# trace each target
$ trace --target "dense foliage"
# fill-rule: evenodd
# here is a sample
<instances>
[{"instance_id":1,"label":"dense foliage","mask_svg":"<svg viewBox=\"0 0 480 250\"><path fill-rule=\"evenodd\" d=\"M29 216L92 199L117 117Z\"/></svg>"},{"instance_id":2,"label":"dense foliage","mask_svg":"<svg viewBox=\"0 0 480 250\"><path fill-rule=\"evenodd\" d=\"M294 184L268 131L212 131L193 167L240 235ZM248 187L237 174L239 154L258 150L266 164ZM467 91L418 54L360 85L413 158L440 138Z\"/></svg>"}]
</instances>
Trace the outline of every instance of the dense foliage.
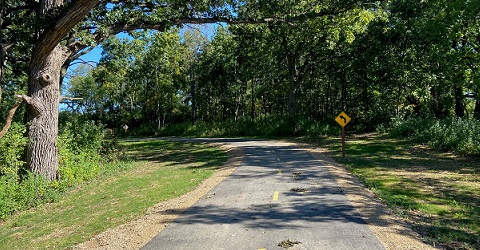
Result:
<instances>
[{"instance_id":1,"label":"dense foliage","mask_svg":"<svg viewBox=\"0 0 480 250\"><path fill-rule=\"evenodd\" d=\"M106 132L103 126L90 121L81 121L70 115L66 114L65 121L61 128L59 144L60 152L60 177L59 181L49 182L43 177L25 170L24 166L26 162L22 161L24 148L26 144L25 131L25 126L15 123L9 132L0 142L0 219L4 219L17 211L27 209L45 203L55 201L68 189L84 181L91 180L98 177L103 173L118 169L122 164L113 163L117 154L113 141L106 138Z\"/></svg>"},{"instance_id":2,"label":"dense foliage","mask_svg":"<svg viewBox=\"0 0 480 250\"><path fill-rule=\"evenodd\" d=\"M299 22L277 22L220 26L211 41L197 31L172 31L161 33L133 33L129 39L114 38L105 43L103 55L98 67L87 69L72 80L70 94L85 98L77 105L72 106L72 110L89 116L119 130L124 124L128 124L132 133L144 134L165 133L165 127L189 122L212 124L227 123L231 127L241 127L250 120L250 133L230 132L225 134L251 134L262 122L269 121L287 129L283 133L269 132L260 134L282 134L297 135L302 123L313 123L334 126L334 117L343 110L353 118L347 129L357 131L373 131L378 125L387 124L393 119L416 117L432 117L440 119L454 116L469 119L480 116L478 61L477 39L478 25L475 18L479 11L473 1L436 1L420 2L396 0L354 7L331 15L309 18ZM238 13L256 18L309 7L298 2L294 4L281 1L258 6Z\"/></svg>"},{"instance_id":3,"label":"dense foliage","mask_svg":"<svg viewBox=\"0 0 480 250\"><path fill-rule=\"evenodd\" d=\"M296 123L295 127L291 127L291 125L288 121L288 119L271 117L253 122L247 119L238 121L229 120L210 123L204 122L197 122L194 124L189 123L173 124L162 128L155 133L160 136L182 136L205 137L222 137L245 136L262 136L266 137L293 136L291 135L311 137L326 136L338 136L340 132L340 127L309 120L302 120Z\"/></svg>"},{"instance_id":4,"label":"dense foliage","mask_svg":"<svg viewBox=\"0 0 480 250\"><path fill-rule=\"evenodd\" d=\"M59 180L46 186L64 187L99 174L100 153L107 148L102 141L105 135L103 124L115 135L201 135L205 136L248 135L329 135L339 133L333 118L343 110L353 118L347 129L351 131L373 131L378 125L393 124L392 133L406 135L423 143L464 154L478 155L478 120L480 116L480 23L478 19L480 4L478 0L428 1L396 0L374 2L368 1L325 1L295 0L269 1L157 1L100 1L84 20L72 26L60 43L70 53L61 66L61 80L72 62L101 42L104 53L97 66L77 66L61 94L82 98L79 102L68 102L65 109L73 118L62 124L59 146L60 155ZM29 55L42 48L33 46L37 38L50 39L42 33L55 28L66 12L57 9L40 12L38 4L21 1L2 1L0 5L1 24L0 39L1 58L0 115L5 118L9 108L15 101L14 94L39 93L26 87L37 79L29 75L36 64ZM9 135L0 140L2 195L16 193L22 184L42 190L43 184L29 185L39 179L23 170L22 149L26 144L42 140L25 140L21 135L26 131L20 124L24 110L14 118L18 123L11 128ZM183 23L208 23L221 21L212 40L197 30L184 30L172 28ZM11 208L17 200L4 198L2 202ZM37 123L36 114L30 110L26 117ZM128 38L111 37L123 31L128 32ZM49 142L56 147L56 135L54 130ZM35 191L46 199L52 199L43 191ZM62 6L69 11L76 3ZM153 29L163 32L151 32L143 29ZM128 124L129 130L121 129Z\"/></svg>"},{"instance_id":5,"label":"dense foliage","mask_svg":"<svg viewBox=\"0 0 480 250\"><path fill-rule=\"evenodd\" d=\"M415 142L421 143L436 148L451 151L465 155L480 156L480 120L468 120L454 117L442 120L429 118L425 119L419 118L412 118L405 120L394 120L387 131L392 135L399 137L408 138Z\"/></svg>"}]
</instances>

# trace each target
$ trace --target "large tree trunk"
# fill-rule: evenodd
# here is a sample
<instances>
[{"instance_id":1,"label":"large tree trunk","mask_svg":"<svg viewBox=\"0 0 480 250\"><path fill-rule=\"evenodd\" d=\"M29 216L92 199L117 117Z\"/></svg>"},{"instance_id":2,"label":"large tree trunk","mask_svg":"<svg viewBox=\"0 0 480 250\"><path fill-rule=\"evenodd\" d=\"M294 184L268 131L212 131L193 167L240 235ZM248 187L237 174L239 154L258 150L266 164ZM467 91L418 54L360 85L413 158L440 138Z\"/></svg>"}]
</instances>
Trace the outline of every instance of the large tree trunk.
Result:
<instances>
[{"instance_id":1,"label":"large tree trunk","mask_svg":"<svg viewBox=\"0 0 480 250\"><path fill-rule=\"evenodd\" d=\"M3 46L3 42L4 38L3 33L3 29L0 29L0 103L2 99L2 88L4 73L5 58L5 54L6 54ZM4 0L0 0L0 27L3 27L3 23L4 15L3 17L4 9Z\"/></svg>"},{"instance_id":2,"label":"large tree trunk","mask_svg":"<svg viewBox=\"0 0 480 250\"><path fill-rule=\"evenodd\" d=\"M30 125L28 130L29 144L27 150L27 163L32 172L45 176L49 180L54 180L59 178L58 171L58 150L57 146L58 128L60 74L62 65L68 57L68 49L58 44L51 53L45 58L33 57L30 66L30 75L28 95L32 100L27 100L28 104L27 109L27 121Z\"/></svg>"},{"instance_id":3,"label":"large tree trunk","mask_svg":"<svg viewBox=\"0 0 480 250\"><path fill-rule=\"evenodd\" d=\"M77 23L78 24L98 2L98 0L77 0L71 2L67 8L63 9L53 22L55 24L46 26L36 34L37 39L33 47L30 64L30 74L28 90L28 96L21 97L27 102L27 109L26 120L29 125L28 131L29 143L26 152L26 158L29 169L33 172L43 176L50 180L59 179L58 168L59 161L57 144L58 130L58 123L60 88L60 77L62 67L72 52L66 47L59 44ZM65 2L62 0L41 0L39 16L42 16L50 10L62 6ZM76 47L70 44L71 48Z\"/></svg>"}]
</instances>

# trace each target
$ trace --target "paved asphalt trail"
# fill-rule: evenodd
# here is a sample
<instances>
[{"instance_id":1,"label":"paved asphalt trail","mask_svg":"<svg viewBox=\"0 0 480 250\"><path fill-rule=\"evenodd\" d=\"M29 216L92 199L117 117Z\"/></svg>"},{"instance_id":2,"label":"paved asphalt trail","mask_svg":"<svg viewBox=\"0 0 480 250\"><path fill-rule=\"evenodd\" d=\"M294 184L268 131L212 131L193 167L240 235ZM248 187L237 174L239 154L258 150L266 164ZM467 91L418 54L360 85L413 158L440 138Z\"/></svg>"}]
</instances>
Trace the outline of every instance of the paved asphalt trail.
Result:
<instances>
[{"instance_id":1,"label":"paved asphalt trail","mask_svg":"<svg viewBox=\"0 0 480 250\"><path fill-rule=\"evenodd\" d=\"M143 249L196 249L284 249L278 244L287 240L296 243L289 249L385 249L369 229L338 186L326 167L314 158L307 152L285 143L269 141L226 139L222 141L243 149L245 157L241 165L228 177L143 247Z\"/></svg>"}]
</instances>

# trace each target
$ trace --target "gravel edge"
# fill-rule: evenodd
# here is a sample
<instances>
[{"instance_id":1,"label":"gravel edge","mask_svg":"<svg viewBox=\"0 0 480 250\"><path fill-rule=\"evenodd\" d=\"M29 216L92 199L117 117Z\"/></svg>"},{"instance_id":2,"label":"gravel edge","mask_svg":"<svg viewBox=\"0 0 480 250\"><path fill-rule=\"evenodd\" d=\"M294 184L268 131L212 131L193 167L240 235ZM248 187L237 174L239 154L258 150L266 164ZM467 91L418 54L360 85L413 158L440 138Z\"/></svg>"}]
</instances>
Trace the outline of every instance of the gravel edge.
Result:
<instances>
[{"instance_id":1,"label":"gravel edge","mask_svg":"<svg viewBox=\"0 0 480 250\"><path fill-rule=\"evenodd\" d=\"M241 149L222 144L212 144L227 152L228 159L226 163L209 178L205 180L191 192L176 198L167 201L161 202L148 209L145 215L142 217L96 235L89 240L73 247L73 249L100 249L104 250L117 249L139 249L147 243L174 220L220 182L230 175L240 164L243 158L243 153Z\"/></svg>"},{"instance_id":2,"label":"gravel edge","mask_svg":"<svg viewBox=\"0 0 480 250\"><path fill-rule=\"evenodd\" d=\"M209 143L226 151L228 156L227 162L208 179L204 181L194 190L177 198L159 203L149 209L146 214L142 217L96 235L89 240L73 247L73 249L140 249L186 210L234 171L241 163L244 156L242 150L226 144L216 143ZM411 229L407 223L393 213L385 204L378 200L372 192L366 188L360 181L341 165L326 155L324 150L300 143L291 143L307 151L316 159L326 166L350 201L357 210L370 229L384 245L386 249L433 249L437 249L423 242L420 236Z\"/></svg>"},{"instance_id":3,"label":"gravel edge","mask_svg":"<svg viewBox=\"0 0 480 250\"><path fill-rule=\"evenodd\" d=\"M376 198L375 194L368 189L354 176L343 166L331 158L326 155L324 150L318 149L311 146L304 147L312 156L323 164L328 167L329 171L334 177L338 184L352 204L357 210L370 229L384 245L386 249L404 249L421 250L438 249L422 241L420 235L414 232L408 224L402 219L394 214L386 205Z\"/></svg>"}]
</instances>

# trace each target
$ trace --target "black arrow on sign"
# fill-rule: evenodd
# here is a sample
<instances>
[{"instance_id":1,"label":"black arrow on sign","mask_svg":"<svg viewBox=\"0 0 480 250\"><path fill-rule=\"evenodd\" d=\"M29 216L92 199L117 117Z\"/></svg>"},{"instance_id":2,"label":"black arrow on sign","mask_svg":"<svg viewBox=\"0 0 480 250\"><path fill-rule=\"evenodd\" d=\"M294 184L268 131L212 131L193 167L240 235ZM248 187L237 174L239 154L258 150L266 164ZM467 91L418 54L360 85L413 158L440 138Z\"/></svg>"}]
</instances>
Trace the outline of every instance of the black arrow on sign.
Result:
<instances>
[{"instance_id":1,"label":"black arrow on sign","mask_svg":"<svg viewBox=\"0 0 480 250\"><path fill-rule=\"evenodd\" d=\"M347 123L347 120L343 115L339 117L342 119L343 119L345 124Z\"/></svg>"}]
</instances>

